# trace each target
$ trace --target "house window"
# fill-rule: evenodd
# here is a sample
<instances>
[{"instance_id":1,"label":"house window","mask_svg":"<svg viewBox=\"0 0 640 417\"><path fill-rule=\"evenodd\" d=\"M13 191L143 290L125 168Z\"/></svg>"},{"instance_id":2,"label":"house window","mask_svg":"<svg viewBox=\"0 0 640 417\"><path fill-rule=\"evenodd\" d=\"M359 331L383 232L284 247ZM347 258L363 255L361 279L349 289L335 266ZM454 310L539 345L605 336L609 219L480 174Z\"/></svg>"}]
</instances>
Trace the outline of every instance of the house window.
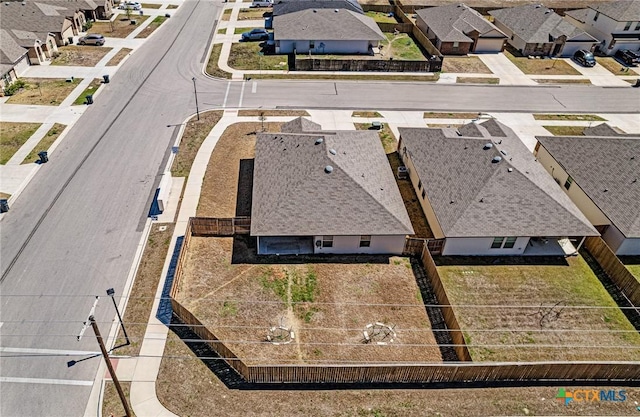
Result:
<instances>
[{"instance_id":1,"label":"house window","mask_svg":"<svg viewBox=\"0 0 640 417\"><path fill-rule=\"evenodd\" d=\"M495 237L493 240L491 247L492 248L501 248L502 246L502 244L505 238L503 237Z\"/></svg>"},{"instance_id":2,"label":"house window","mask_svg":"<svg viewBox=\"0 0 640 417\"><path fill-rule=\"evenodd\" d=\"M623 30L626 31L628 31L630 29L632 22L626 22L625 26Z\"/></svg>"},{"instance_id":3,"label":"house window","mask_svg":"<svg viewBox=\"0 0 640 417\"><path fill-rule=\"evenodd\" d=\"M361 235L360 238L360 242L359 247L370 247L371 243L371 235Z\"/></svg>"},{"instance_id":4,"label":"house window","mask_svg":"<svg viewBox=\"0 0 640 417\"><path fill-rule=\"evenodd\" d=\"M419 180L418 187L419 191L420 190L422 189L422 185L421 180Z\"/></svg>"},{"instance_id":5,"label":"house window","mask_svg":"<svg viewBox=\"0 0 640 417\"><path fill-rule=\"evenodd\" d=\"M313 41L309 41L309 49L315 49L315 41L311 40Z\"/></svg>"},{"instance_id":6,"label":"house window","mask_svg":"<svg viewBox=\"0 0 640 417\"><path fill-rule=\"evenodd\" d=\"M455 49L459 48L459 42L453 42L453 48Z\"/></svg>"},{"instance_id":7,"label":"house window","mask_svg":"<svg viewBox=\"0 0 640 417\"><path fill-rule=\"evenodd\" d=\"M322 247L330 248L333 247L333 236L323 236L322 243Z\"/></svg>"},{"instance_id":8,"label":"house window","mask_svg":"<svg viewBox=\"0 0 640 417\"><path fill-rule=\"evenodd\" d=\"M564 184L565 189L569 190L571 185L574 181L572 177L570 176L569 176Z\"/></svg>"},{"instance_id":9,"label":"house window","mask_svg":"<svg viewBox=\"0 0 640 417\"><path fill-rule=\"evenodd\" d=\"M504 245L503 248L513 248L517 239L517 237L507 237Z\"/></svg>"},{"instance_id":10,"label":"house window","mask_svg":"<svg viewBox=\"0 0 640 417\"><path fill-rule=\"evenodd\" d=\"M596 12L595 17L594 15L593 21L597 21L600 14L599 12Z\"/></svg>"},{"instance_id":11,"label":"house window","mask_svg":"<svg viewBox=\"0 0 640 417\"><path fill-rule=\"evenodd\" d=\"M421 193L423 200L426 196L426 190L423 189L422 191L422 195Z\"/></svg>"}]
</instances>

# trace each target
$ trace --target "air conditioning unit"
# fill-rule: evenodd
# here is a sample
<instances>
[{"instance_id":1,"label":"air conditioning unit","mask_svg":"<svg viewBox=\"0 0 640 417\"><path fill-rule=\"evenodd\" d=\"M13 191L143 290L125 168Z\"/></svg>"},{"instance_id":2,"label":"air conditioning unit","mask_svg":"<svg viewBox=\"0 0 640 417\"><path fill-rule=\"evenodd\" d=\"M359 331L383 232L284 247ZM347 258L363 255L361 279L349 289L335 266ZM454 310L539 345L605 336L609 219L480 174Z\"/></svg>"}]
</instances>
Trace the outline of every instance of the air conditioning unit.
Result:
<instances>
[{"instance_id":1,"label":"air conditioning unit","mask_svg":"<svg viewBox=\"0 0 640 417\"><path fill-rule=\"evenodd\" d=\"M408 177L408 170L406 166L399 166L397 170L397 175L398 179L407 179Z\"/></svg>"}]
</instances>

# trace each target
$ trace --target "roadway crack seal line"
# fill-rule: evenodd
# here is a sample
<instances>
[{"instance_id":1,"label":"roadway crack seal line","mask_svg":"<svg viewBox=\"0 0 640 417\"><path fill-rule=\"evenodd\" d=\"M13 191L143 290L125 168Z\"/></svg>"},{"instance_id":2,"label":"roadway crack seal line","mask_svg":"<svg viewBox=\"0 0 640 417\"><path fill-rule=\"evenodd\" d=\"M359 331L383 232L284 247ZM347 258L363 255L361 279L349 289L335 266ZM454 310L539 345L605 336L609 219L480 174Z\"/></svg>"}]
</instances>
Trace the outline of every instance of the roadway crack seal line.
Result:
<instances>
[{"instance_id":1,"label":"roadway crack seal line","mask_svg":"<svg viewBox=\"0 0 640 417\"><path fill-rule=\"evenodd\" d=\"M38 220L17 253L8 265L6 269L0 278L0 284L4 281L25 249L36 232L55 204L79 171L116 122L120 116L124 113L127 107L159 65L175 43L178 37L186 26L190 18L194 13L197 6L201 2L196 2L194 7L171 43L163 54L132 94L123 107L109 124L105 130L101 135L69 177L65 182L52 201Z\"/></svg>"},{"instance_id":2,"label":"roadway crack seal line","mask_svg":"<svg viewBox=\"0 0 640 417\"><path fill-rule=\"evenodd\" d=\"M93 383L93 381L81 380L71 380L57 379L35 378L11 377L0 377L0 382L5 383L19 383L34 384L57 385L64 385L87 386L91 386Z\"/></svg>"}]
</instances>

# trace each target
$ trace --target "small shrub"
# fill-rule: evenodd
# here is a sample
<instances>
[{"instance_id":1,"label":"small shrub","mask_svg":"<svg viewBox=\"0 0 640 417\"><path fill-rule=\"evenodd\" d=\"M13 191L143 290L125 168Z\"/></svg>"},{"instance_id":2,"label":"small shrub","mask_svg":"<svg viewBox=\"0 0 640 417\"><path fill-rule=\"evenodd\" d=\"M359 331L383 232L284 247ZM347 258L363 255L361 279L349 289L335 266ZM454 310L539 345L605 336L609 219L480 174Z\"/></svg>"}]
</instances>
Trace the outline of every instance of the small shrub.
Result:
<instances>
[{"instance_id":1,"label":"small shrub","mask_svg":"<svg viewBox=\"0 0 640 417\"><path fill-rule=\"evenodd\" d=\"M14 82L5 88L5 93L8 97L16 93L17 91L25 86L25 82L23 80L19 79Z\"/></svg>"}]
</instances>

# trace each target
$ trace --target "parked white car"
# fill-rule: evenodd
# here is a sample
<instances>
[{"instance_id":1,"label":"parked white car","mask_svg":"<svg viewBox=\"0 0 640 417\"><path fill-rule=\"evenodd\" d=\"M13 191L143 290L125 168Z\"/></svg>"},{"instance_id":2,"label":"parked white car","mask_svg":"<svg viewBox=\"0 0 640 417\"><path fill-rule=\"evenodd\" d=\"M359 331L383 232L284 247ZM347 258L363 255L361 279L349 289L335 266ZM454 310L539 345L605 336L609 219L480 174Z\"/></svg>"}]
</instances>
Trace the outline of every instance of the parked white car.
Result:
<instances>
[{"instance_id":1,"label":"parked white car","mask_svg":"<svg viewBox=\"0 0 640 417\"><path fill-rule=\"evenodd\" d=\"M254 0L251 5L250 7L252 8L267 7L272 7L274 2L272 1L274 0Z\"/></svg>"},{"instance_id":2,"label":"parked white car","mask_svg":"<svg viewBox=\"0 0 640 417\"><path fill-rule=\"evenodd\" d=\"M128 2L123 2L119 4L119 9L126 10L126 9L133 10L141 10L142 6L139 2L134 2L126 1Z\"/></svg>"}]
</instances>

